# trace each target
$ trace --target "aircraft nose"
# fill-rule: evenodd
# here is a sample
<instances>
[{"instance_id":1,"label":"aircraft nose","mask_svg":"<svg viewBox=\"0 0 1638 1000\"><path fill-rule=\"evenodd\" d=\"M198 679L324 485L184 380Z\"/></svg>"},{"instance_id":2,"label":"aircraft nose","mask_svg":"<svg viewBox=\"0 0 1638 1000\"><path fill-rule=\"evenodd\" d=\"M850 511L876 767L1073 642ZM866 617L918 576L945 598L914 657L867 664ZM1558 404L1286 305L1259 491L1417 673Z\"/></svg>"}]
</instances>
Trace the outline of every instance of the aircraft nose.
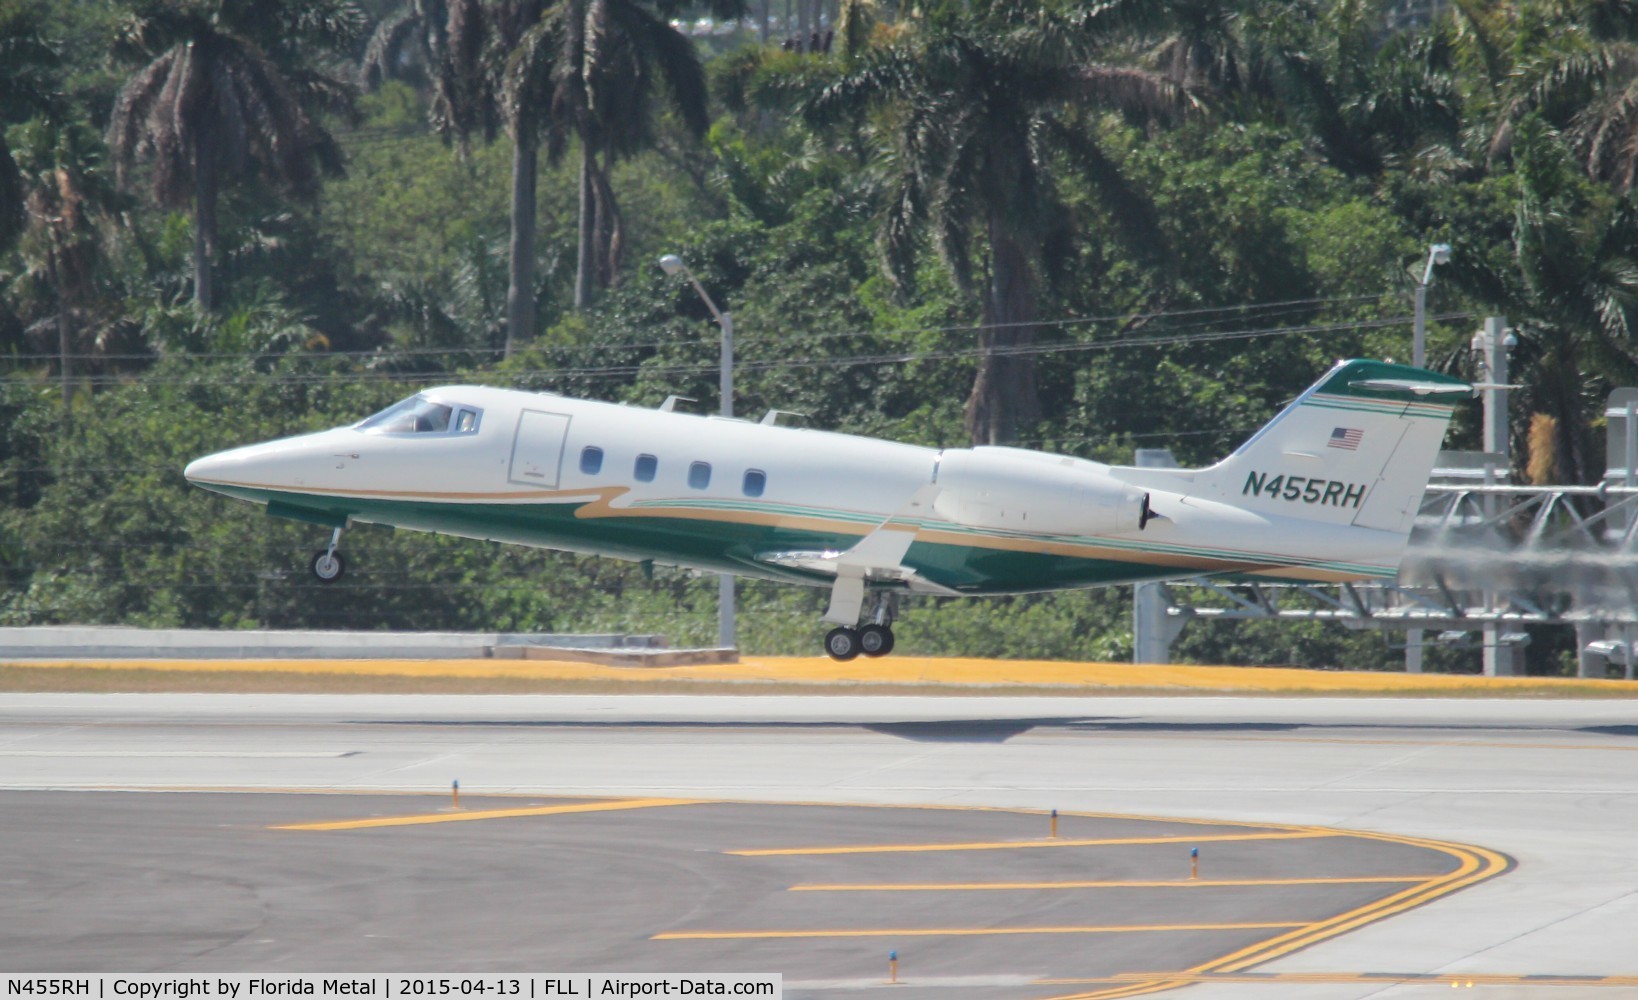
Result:
<instances>
[{"instance_id":1,"label":"aircraft nose","mask_svg":"<svg viewBox=\"0 0 1638 1000\"><path fill-rule=\"evenodd\" d=\"M351 431L344 428L244 446L203 456L189 463L183 471L188 482L207 488L232 487L287 489L310 485L341 466L337 464L337 453L343 449L356 450L358 446Z\"/></svg>"},{"instance_id":2,"label":"aircraft nose","mask_svg":"<svg viewBox=\"0 0 1638 1000\"><path fill-rule=\"evenodd\" d=\"M215 485L288 485L297 482L310 470L313 434L240 447L204 456L188 464L183 472L189 482L209 488Z\"/></svg>"},{"instance_id":3,"label":"aircraft nose","mask_svg":"<svg viewBox=\"0 0 1638 1000\"><path fill-rule=\"evenodd\" d=\"M266 446L252 445L206 455L191 462L184 468L184 476L191 483L203 485L215 483L238 482L247 478L247 474L266 471Z\"/></svg>"},{"instance_id":4,"label":"aircraft nose","mask_svg":"<svg viewBox=\"0 0 1638 1000\"><path fill-rule=\"evenodd\" d=\"M184 477L190 482L198 482L202 480L211 480L219 477L225 463L221 460L223 452L199 458L189 463L184 470Z\"/></svg>"}]
</instances>

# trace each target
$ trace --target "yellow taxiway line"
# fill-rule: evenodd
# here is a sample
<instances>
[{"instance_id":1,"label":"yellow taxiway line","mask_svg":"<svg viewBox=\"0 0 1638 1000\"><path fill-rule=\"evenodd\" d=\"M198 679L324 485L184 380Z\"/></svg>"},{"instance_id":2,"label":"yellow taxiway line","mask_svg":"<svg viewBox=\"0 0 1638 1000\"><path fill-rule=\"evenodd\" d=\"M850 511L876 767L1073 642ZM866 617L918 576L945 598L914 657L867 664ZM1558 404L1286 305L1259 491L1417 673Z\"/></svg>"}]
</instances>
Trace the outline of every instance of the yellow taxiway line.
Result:
<instances>
[{"instance_id":1,"label":"yellow taxiway line","mask_svg":"<svg viewBox=\"0 0 1638 1000\"><path fill-rule=\"evenodd\" d=\"M537 816L616 811L693 804L700 800L660 798L635 799L522 808L448 812L280 825L269 828L279 830L330 831L407 826Z\"/></svg>"},{"instance_id":2,"label":"yellow taxiway line","mask_svg":"<svg viewBox=\"0 0 1638 1000\"><path fill-rule=\"evenodd\" d=\"M1446 874L1426 879L1401 891L1321 921L1314 922L1174 974L1161 974L1156 977L1094 991L1065 995L1052 1000L1117 1000L1164 991L1196 982L1195 977L1238 973L1305 947L1424 904L1504 872L1512 865L1506 856L1484 848L1412 837L1368 832L1338 830L1336 835L1425 848L1443 852L1457 859L1458 868Z\"/></svg>"},{"instance_id":3,"label":"yellow taxiway line","mask_svg":"<svg viewBox=\"0 0 1638 1000\"><path fill-rule=\"evenodd\" d=\"M1148 844L1213 843L1219 842L1326 838L1346 835L1333 830L1304 829L1263 833L1091 839L1058 839L957 843L865 845L731 850L723 853L734 856L752 857L977 851L1144 845Z\"/></svg>"},{"instance_id":4,"label":"yellow taxiway line","mask_svg":"<svg viewBox=\"0 0 1638 1000\"><path fill-rule=\"evenodd\" d=\"M1054 847L1268 840L1329 837L1365 839L1435 850L1458 861L1455 870L1433 876L1373 876L1275 880L1216 880L1086 883L1092 886L1160 888L1282 884L1411 883L1405 889L1320 921L975 928L881 928L756 931L674 931L655 934L652 940L738 940L811 938L1111 934L1269 930L1284 932L1196 966L1170 973L1125 973L1102 979L1041 980L1042 985L1101 985L1098 989L1066 995L1055 1000L1109 1000L1146 995L1199 982L1297 982L1300 974L1260 976L1246 970L1296 950L1424 904L1507 871L1512 862L1506 856L1484 848L1420 838L1331 828L1095 813L1067 813L1063 815L1250 828L1255 833L1088 840L1044 840L959 844L863 845L848 847L744 850L725 853L742 856L763 856L965 850L1004 850ZM508 809L288 825L274 829L333 830L695 804L708 800L642 798ZM972 883L948 885L860 886L794 886L797 891L831 890L1080 887L1073 883ZM1338 975L1311 981L1382 982L1512 982L1512 976L1350 976ZM1636 977L1563 977L1564 984L1638 985ZM1023 812L950 806L916 807L968 811ZM1524 977L1528 983L1547 985L1547 977Z\"/></svg>"},{"instance_id":5,"label":"yellow taxiway line","mask_svg":"<svg viewBox=\"0 0 1638 1000\"><path fill-rule=\"evenodd\" d=\"M1437 876L1383 876L1264 879L1117 881L1088 881L906 884L806 884L791 886L787 891L800 892L877 892L1070 890L1083 889L1167 888L1188 889L1234 887L1266 887L1323 885L1423 883Z\"/></svg>"},{"instance_id":6,"label":"yellow taxiway line","mask_svg":"<svg viewBox=\"0 0 1638 1000\"><path fill-rule=\"evenodd\" d=\"M1254 929L1288 929L1308 926L1304 923L1282 922L1144 925L1036 926L1031 927L879 929L874 928L748 931L690 931L664 932L652 936L651 940L741 940L807 938L1039 935L1230 931Z\"/></svg>"}]
</instances>

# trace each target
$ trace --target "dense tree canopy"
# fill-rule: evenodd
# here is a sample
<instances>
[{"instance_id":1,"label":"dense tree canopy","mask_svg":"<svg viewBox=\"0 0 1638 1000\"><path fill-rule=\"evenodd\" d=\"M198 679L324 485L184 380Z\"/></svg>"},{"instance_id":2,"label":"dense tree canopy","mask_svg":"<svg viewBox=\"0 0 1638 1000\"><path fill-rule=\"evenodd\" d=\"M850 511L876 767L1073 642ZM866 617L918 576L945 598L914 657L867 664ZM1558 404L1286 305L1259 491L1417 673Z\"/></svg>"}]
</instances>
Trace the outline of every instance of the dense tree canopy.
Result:
<instances>
[{"instance_id":1,"label":"dense tree canopy","mask_svg":"<svg viewBox=\"0 0 1638 1000\"><path fill-rule=\"evenodd\" d=\"M927 444L1011 443L1124 462L1136 448L1168 447L1186 464L1220 458L1338 356L1408 357L1411 291L1430 242L1455 247L1431 292L1430 359L1441 368L1476 376L1466 342L1484 315L1508 315L1517 331L1516 461L1570 482L1601 475L1598 405L1611 386L1638 381L1637 23L1626 0L1457 1L1421 18L1386 0L941 0L917 5L802 2L787 25L777 5L620 0L0 0L0 449L0 616L9 623L122 622L160 625L625 629L702 642L711 632L714 589L681 573L649 579L631 565L407 533L361 532L350 578L322 602L297 571L315 533L185 487L184 462L209 450L352 419L427 384L461 379L652 405L673 393L716 407L716 332L699 298L654 266L676 252L735 321L739 339L738 411L795 410L815 425ZM1126 591L920 604L901 621L901 649L1111 659L1130 655ZM1397 657L1376 635L1221 624L1191 627L1179 649L1192 658L1381 667ZM748 586L741 626L748 649L807 651L823 593ZM1478 421L1467 415L1449 443L1475 448ZM1558 669L1557 645L1537 642L1533 668Z\"/></svg>"}]
</instances>

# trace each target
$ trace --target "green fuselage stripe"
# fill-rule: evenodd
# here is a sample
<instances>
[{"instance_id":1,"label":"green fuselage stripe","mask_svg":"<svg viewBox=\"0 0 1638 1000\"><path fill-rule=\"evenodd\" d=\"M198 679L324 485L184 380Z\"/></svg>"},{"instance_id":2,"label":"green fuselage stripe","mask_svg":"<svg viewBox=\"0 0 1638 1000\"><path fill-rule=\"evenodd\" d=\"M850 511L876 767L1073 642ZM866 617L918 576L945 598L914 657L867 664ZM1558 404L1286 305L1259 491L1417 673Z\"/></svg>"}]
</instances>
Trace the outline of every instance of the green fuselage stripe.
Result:
<instances>
[{"instance_id":1,"label":"green fuselage stripe","mask_svg":"<svg viewBox=\"0 0 1638 1000\"><path fill-rule=\"evenodd\" d=\"M767 553L845 551L881 521L879 516L800 505L718 499L647 501L634 504L627 511L655 508L651 513L582 517L585 501L522 503L449 502L402 498L309 496L240 486L212 485L211 489L240 499L299 508L307 512L421 530L640 561L647 560L768 579L829 585L830 575L764 563L755 558ZM1250 554L1243 551L1089 536L1045 536L974 529L946 522L910 520L909 525L972 539L972 544L917 540L908 550L903 563L940 586L974 595L1035 592L1214 573L1314 570L1350 576L1393 576L1394 569L1375 565ZM813 528L761 523L769 514L800 517ZM1168 557L1168 566L1152 562L1154 556ZM1109 557L1112 550L1131 557Z\"/></svg>"}]
</instances>

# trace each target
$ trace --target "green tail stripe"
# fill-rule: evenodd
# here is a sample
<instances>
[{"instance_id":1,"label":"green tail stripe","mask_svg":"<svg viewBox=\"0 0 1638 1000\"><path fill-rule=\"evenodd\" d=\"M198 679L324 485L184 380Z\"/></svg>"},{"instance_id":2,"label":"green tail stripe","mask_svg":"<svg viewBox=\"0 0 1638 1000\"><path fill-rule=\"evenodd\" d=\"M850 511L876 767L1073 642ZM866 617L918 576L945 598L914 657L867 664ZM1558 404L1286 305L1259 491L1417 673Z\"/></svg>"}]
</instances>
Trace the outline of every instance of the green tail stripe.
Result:
<instances>
[{"instance_id":1,"label":"green tail stripe","mask_svg":"<svg viewBox=\"0 0 1638 1000\"><path fill-rule=\"evenodd\" d=\"M1378 402L1391 400L1406 403L1425 403L1429 400L1409 389L1366 388L1357 383L1393 380L1467 388L1468 383L1450 376L1410 366L1367 360L1353 360L1338 365L1315 391L1316 393Z\"/></svg>"}]
</instances>

